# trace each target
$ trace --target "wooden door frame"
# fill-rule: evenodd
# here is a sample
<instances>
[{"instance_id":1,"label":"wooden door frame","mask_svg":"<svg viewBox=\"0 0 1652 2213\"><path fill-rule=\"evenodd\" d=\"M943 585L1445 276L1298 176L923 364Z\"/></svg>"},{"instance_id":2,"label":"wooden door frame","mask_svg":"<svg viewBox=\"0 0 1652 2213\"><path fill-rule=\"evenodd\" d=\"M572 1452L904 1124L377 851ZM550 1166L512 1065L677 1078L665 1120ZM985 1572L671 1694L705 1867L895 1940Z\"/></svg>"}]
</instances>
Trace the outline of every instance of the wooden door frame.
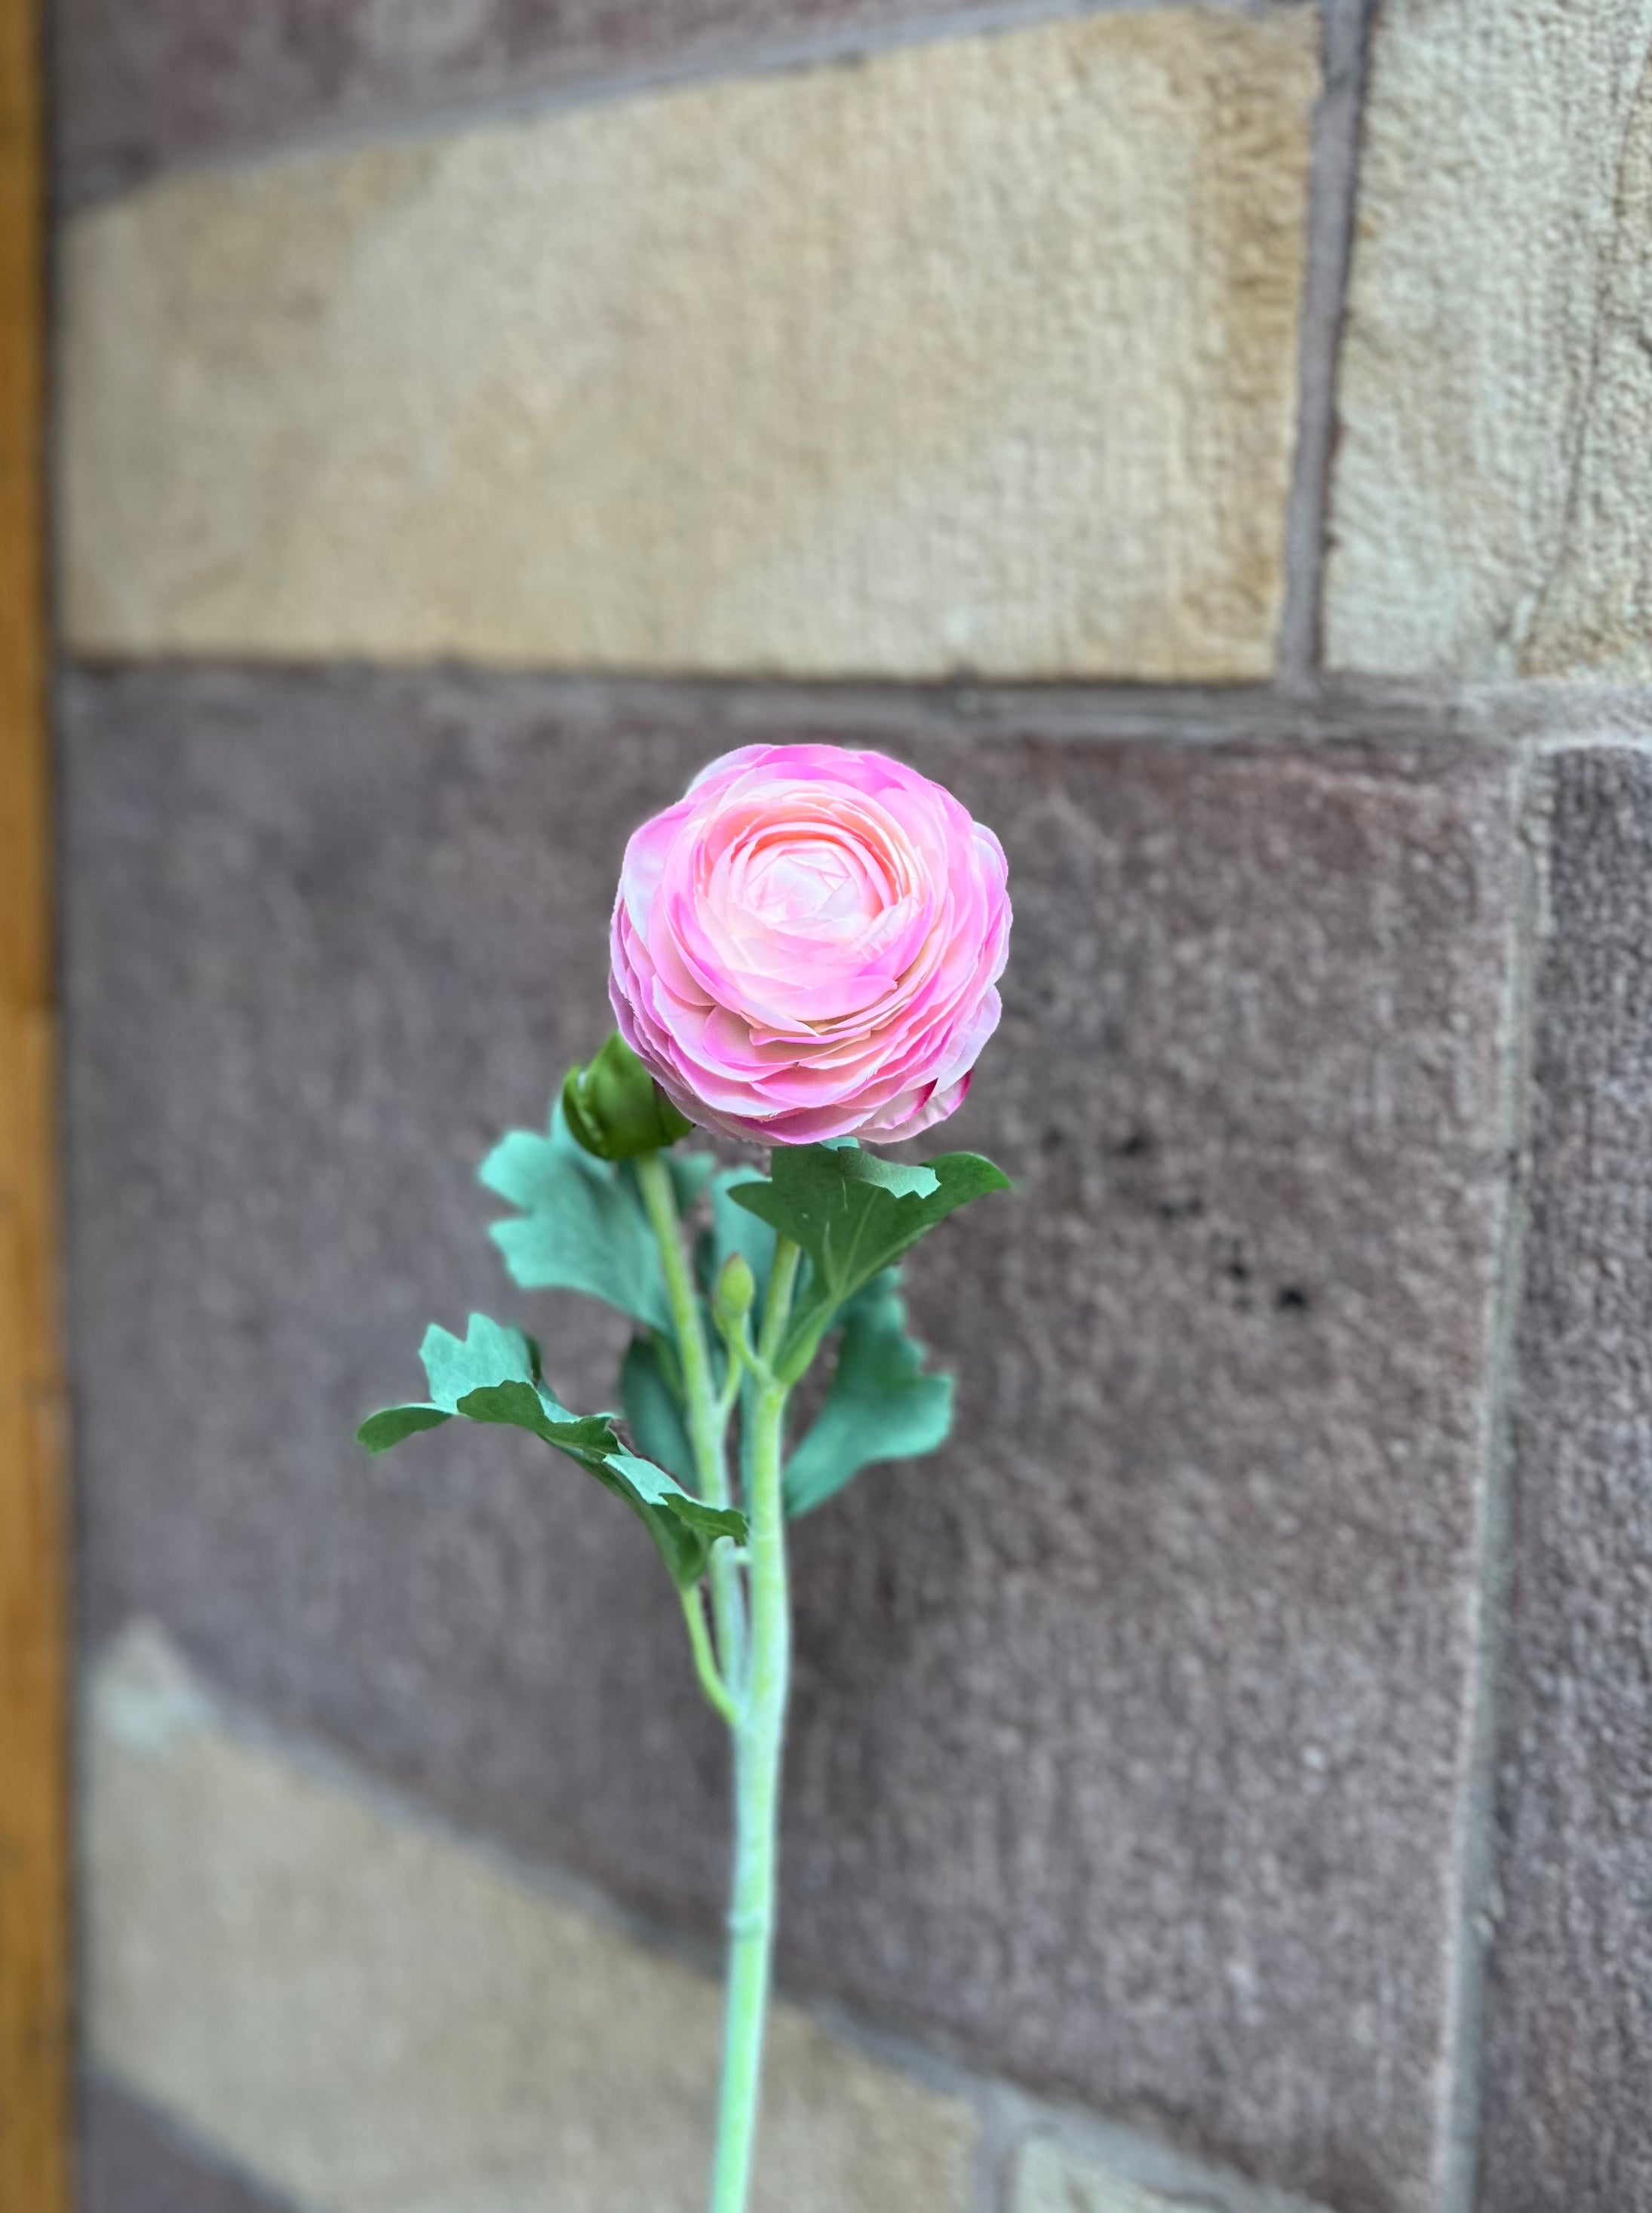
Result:
<instances>
[{"instance_id":1,"label":"wooden door frame","mask_svg":"<svg viewBox=\"0 0 1652 2213\"><path fill-rule=\"evenodd\" d=\"M45 569L45 209L40 0L0 0L0 2213L70 2213L67 1522L64 1408L58 1309L57 1166Z\"/></svg>"}]
</instances>

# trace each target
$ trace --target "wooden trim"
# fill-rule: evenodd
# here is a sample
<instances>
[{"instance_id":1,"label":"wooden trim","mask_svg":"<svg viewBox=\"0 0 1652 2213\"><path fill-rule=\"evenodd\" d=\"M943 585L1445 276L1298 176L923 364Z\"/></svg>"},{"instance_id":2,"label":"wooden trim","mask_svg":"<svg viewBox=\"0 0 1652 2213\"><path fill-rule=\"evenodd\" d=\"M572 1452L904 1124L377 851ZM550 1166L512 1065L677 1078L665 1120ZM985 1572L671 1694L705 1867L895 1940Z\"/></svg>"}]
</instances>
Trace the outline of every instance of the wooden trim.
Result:
<instances>
[{"instance_id":1,"label":"wooden trim","mask_svg":"<svg viewBox=\"0 0 1652 2213\"><path fill-rule=\"evenodd\" d=\"M37 0L0 0L0 2213L70 2213L68 1907L66 1493L58 1311L54 1066L43 558L44 214L40 24Z\"/></svg>"}]
</instances>

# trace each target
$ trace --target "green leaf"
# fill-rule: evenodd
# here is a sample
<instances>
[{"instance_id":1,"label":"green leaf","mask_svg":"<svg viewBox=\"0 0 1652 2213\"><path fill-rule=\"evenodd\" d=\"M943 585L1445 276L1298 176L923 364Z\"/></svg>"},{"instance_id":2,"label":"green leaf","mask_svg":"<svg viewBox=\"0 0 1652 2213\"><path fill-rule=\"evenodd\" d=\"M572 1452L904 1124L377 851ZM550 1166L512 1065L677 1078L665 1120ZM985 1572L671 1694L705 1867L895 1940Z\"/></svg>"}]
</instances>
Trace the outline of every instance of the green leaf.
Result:
<instances>
[{"instance_id":1,"label":"green leaf","mask_svg":"<svg viewBox=\"0 0 1652 2213\"><path fill-rule=\"evenodd\" d=\"M691 1496L669 1472L625 1449L607 1415L576 1416L562 1405L541 1379L537 1349L527 1336L474 1314L463 1341L435 1326L427 1332L422 1351L431 1398L425 1403L389 1409L368 1418L357 1434L368 1450L381 1453L418 1431L435 1428L453 1417L523 1429L573 1460L639 1515L678 1586L691 1588L704 1573L711 1545L721 1537L746 1541L747 1518L735 1509L715 1508Z\"/></svg>"},{"instance_id":2,"label":"green leaf","mask_svg":"<svg viewBox=\"0 0 1652 2213\"><path fill-rule=\"evenodd\" d=\"M515 1380L537 1386L541 1372L538 1347L524 1332L498 1324L481 1314L472 1314L464 1340L433 1325L427 1331L420 1350L432 1404L451 1413L457 1411L461 1398L476 1387L505 1380Z\"/></svg>"},{"instance_id":3,"label":"green leaf","mask_svg":"<svg viewBox=\"0 0 1652 2213\"><path fill-rule=\"evenodd\" d=\"M519 1217L494 1223L491 1232L515 1283L523 1289L564 1289L592 1295L653 1330L669 1330L670 1314L653 1235L630 1167L596 1159L574 1141L558 1100L546 1135L514 1131L497 1145L479 1170L481 1182L522 1211Z\"/></svg>"},{"instance_id":4,"label":"green leaf","mask_svg":"<svg viewBox=\"0 0 1652 2213\"><path fill-rule=\"evenodd\" d=\"M881 1155L863 1149L856 1139L850 1137L826 1141L824 1149L852 1156L844 1161L844 1172L852 1180L871 1184L898 1197L928 1197L936 1191L939 1180L931 1165L908 1165L885 1160Z\"/></svg>"},{"instance_id":5,"label":"green leaf","mask_svg":"<svg viewBox=\"0 0 1652 2213\"><path fill-rule=\"evenodd\" d=\"M622 1448L610 1417L604 1415L578 1417L562 1406L546 1387L516 1380L507 1380L469 1390L459 1401L456 1413L479 1424L521 1428L572 1458L593 1473L600 1473L599 1464Z\"/></svg>"},{"instance_id":6,"label":"green leaf","mask_svg":"<svg viewBox=\"0 0 1652 2213\"><path fill-rule=\"evenodd\" d=\"M651 1335L634 1337L625 1357L620 1377L623 1408L633 1436L643 1454L686 1483L692 1483L696 1475L680 1391L674 1382L674 1354L665 1340Z\"/></svg>"},{"instance_id":7,"label":"green leaf","mask_svg":"<svg viewBox=\"0 0 1652 2213\"><path fill-rule=\"evenodd\" d=\"M750 1531L746 1515L734 1507L716 1507L686 1492L670 1474L650 1461L622 1450L607 1463L614 1474L627 1485L643 1509L658 1509L682 1528L698 1533L701 1542L688 1573L677 1573L678 1582L689 1588L702 1576L711 1545L722 1537L744 1545Z\"/></svg>"},{"instance_id":8,"label":"green leaf","mask_svg":"<svg viewBox=\"0 0 1652 2213\"><path fill-rule=\"evenodd\" d=\"M528 1430L574 1460L607 1489L632 1508L648 1528L674 1582L689 1589L705 1574L710 1547L722 1536L743 1544L748 1531L746 1517L735 1509L714 1508L691 1496L667 1470L625 1448L607 1417L571 1417L546 1391L516 1381L472 1390L460 1402L458 1412L478 1422L509 1424Z\"/></svg>"},{"instance_id":9,"label":"green leaf","mask_svg":"<svg viewBox=\"0 0 1652 2213\"><path fill-rule=\"evenodd\" d=\"M413 1434L439 1427L451 1418L449 1412L432 1405L412 1404L386 1409L369 1417L359 1426L357 1441L375 1456L393 1448Z\"/></svg>"},{"instance_id":10,"label":"green leaf","mask_svg":"<svg viewBox=\"0 0 1652 2213\"><path fill-rule=\"evenodd\" d=\"M834 1378L821 1411L791 1456L783 1478L787 1515L800 1517L822 1504L869 1464L931 1453L945 1441L952 1427L954 1381L950 1375L924 1374L924 1348L905 1332L905 1304L899 1292L899 1269L891 1268L875 1278L846 1308Z\"/></svg>"},{"instance_id":11,"label":"green leaf","mask_svg":"<svg viewBox=\"0 0 1652 2213\"><path fill-rule=\"evenodd\" d=\"M816 1145L774 1149L771 1180L741 1184L730 1192L732 1201L798 1243L811 1261L811 1278L801 1295L778 1365L788 1381L801 1375L836 1314L857 1291L956 1209L978 1197L1009 1187L1008 1178L991 1161L966 1152L943 1155L917 1170L903 1168L855 1147ZM911 1181L916 1176L933 1179L927 1189Z\"/></svg>"}]
</instances>

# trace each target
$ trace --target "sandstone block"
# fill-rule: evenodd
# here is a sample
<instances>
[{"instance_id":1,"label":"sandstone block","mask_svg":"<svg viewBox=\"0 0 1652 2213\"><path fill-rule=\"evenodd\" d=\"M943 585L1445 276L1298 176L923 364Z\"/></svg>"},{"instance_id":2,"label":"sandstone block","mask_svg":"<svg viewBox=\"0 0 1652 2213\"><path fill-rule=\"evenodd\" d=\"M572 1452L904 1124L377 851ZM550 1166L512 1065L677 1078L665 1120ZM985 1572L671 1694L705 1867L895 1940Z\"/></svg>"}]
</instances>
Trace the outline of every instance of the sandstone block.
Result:
<instances>
[{"instance_id":1,"label":"sandstone block","mask_svg":"<svg viewBox=\"0 0 1652 2213\"><path fill-rule=\"evenodd\" d=\"M163 1637L140 1627L98 1669L91 1686L86 1834L88 2030L99 2064L314 2213L510 2213L531 2203L566 2213L612 2213L619 2206L695 2213L704 2200L720 2045L721 1998L716 1983L381 1800L229 1725ZM963 2213L974 2128L969 2109L879 2067L783 2005L773 2015L755 2213Z\"/></svg>"},{"instance_id":2,"label":"sandstone block","mask_svg":"<svg viewBox=\"0 0 1652 2213\"><path fill-rule=\"evenodd\" d=\"M514 123L180 178L74 219L64 242L60 492L63 624L82 654L356 657L693 670L1245 678L1271 668L1291 448L1308 124L1317 75L1313 15L1169 8L914 48L851 66L704 87Z\"/></svg>"},{"instance_id":3,"label":"sandstone block","mask_svg":"<svg viewBox=\"0 0 1652 2213\"><path fill-rule=\"evenodd\" d=\"M1141 2155L1141 2147L1131 2147L1119 2163L1101 2154L1082 2153L1052 2134L1035 2133L1020 2148L1013 2164L1005 2213L1314 2213L1301 2202L1250 2186L1240 2179L1194 2168L1169 2153Z\"/></svg>"},{"instance_id":4,"label":"sandstone block","mask_svg":"<svg viewBox=\"0 0 1652 2213\"><path fill-rule=\"evenodd\" d=\"M1470 677L1567 676L1645 681L1652 670L1652 363L1644 338L1652 306L1652 9L1645 0L1606 0L1579 9L1513 0L1487 9L1469 0L1398 0L1379 15L1359 188L1359 225L1342 368L1326 619L1330 662L1352 670Z\"/></svg>"},{"instance_id":5,"label":"sandstone block","mask_svg":"<svg viewBox=\"0 0 1652 2213\"><path fill-rule=\"evenodd\" d=\"M1038 2143L1021 2155L1010 2203L1014 2213L1165 2213L1173 2200L1067 2156L1048 2143Z\"/></svg>"}]
</instances>

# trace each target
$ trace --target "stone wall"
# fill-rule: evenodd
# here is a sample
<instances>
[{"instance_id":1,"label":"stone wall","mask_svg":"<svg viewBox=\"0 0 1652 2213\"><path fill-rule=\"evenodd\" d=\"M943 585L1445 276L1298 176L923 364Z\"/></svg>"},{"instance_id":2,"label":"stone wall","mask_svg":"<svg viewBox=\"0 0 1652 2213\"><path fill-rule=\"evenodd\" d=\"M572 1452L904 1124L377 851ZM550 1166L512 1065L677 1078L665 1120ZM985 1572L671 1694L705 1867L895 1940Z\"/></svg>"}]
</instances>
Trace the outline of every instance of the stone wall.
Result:
<instances>
[{"instance_id":1,"label":"stone wall","mask_svg":"<svg viewBox=\"0 0 1652 2213\"><path fill-rule=\"evenodd\" d=\"M1017 905L1004 1027L957 1133L1003 1161L1020 1198L912 1271L920 1332L960 1377L960 1434L942 1461L879 1472L798 1536L799 1684L789 1772L782 2006L758 2200L765 2213L1622 2213L1652 2198L1652 969L1648 332L1652 1L1444 0L1064 9L1027 0L343 0L229 11L189 0L58 0L60 734L70 1252L81 1513L87 2213L694 2213L707 2127L726 1777L645 1545L618 1508L567 1518L539 1461L494 1436L369 1464L348 1442L363 1411L404 1393L422 1324L480 1306L533 1320L570 1393L608 1396L616 1338L591 1312L501 1285L474 1163L605 1027L603 918L626 830L715 753L760 735L877 744L940 776L1004 836Z\"/></svg>"}]
</instances>

